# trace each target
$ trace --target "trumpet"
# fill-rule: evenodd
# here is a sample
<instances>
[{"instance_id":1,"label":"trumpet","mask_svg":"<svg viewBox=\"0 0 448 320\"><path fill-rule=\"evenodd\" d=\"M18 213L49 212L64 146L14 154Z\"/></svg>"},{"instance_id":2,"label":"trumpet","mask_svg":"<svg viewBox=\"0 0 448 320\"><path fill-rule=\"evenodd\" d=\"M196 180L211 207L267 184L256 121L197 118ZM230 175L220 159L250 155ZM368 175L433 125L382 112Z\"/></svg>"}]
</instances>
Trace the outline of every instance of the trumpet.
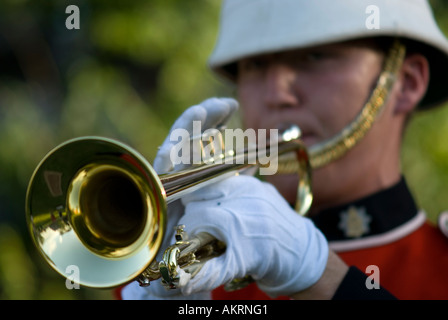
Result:
<instances>
[{"instance_id":1,"label":"trumpet","mask_svg":"<svg viewBox=\"0 0 448 320\"><path fill-rule=\"evenodd\" d=\"M104 137L82 137L66 141L49 152L35 169L28 186L26 201L26 212L28 228L35 245L48 264L61 275L67 278L69 266L78 266L79 278L74 280L83 286L95 288L114 288L135 280L145 287L152 281L162 278L163 283L170 288L175 288L179 282L179 269L194 276L207 260L225 252L225 244L206 233L201 233L189 239L183 226L178 226L175 235L175 243L166 249L160 262L155 261L166 233L168 204L187 194L254 166L260 166L260 163L248 164L248 159L256 159L258 148L248 148L240 154L246 161L227 161L223 163L208 163L192 167L176 172L158 175L145 158L138 152L124 143ZM307 151L299 136L299 129L295 127L283 133L278 140L278 162L294 162L293 170L299 174L298 199L296 209L301 214L307 212L312 200L310 181L311 170ZM243 281L235 280L236 287L240 286Z\"/></svg>"},{"instance_id":2,"label":"trumpet","mask_svg":"<svg viewBox=\"0 0 448 320\"><path fill-rule=\"evenodd\" d=\"M67 141L49 152L35 169L28 187L26 199L26 212L28 228L35 245L46 261L60 274L67 277L67 272L73 264L79 268L78 283L84 286L98 288L113 288L135 280L144 286L160 278L169 287L173 288L178 285L180 269L194 276L205 261L223 253L226 245L204 232L189 239L182 226L178 227L175 236L176 242L165 250L159 263L155 259L159 252L165 235L168 216L167 205L187 194L254 166L262 167L262 163L232 161L224 163L211 162L176 172L158 175L145 158L134 149L118 141L100 137L84 137ZM278 141L278 155L279 173L288 174L295 173L299 175L296 209L301 214L306 213L312 202L311 183L311 169L322 167L342 157L362 140L382 112L406 53L406 48L397 39L389 51L375 89L357 116L335 136L314 145L307 150L299 138L297 127L286 131ZM257 148L249 148L240 155L245 160L256 159ZM232 159L235 155L225 155ZM236 283L245 284L237 279Z\"/></svg>"}]
</instances>

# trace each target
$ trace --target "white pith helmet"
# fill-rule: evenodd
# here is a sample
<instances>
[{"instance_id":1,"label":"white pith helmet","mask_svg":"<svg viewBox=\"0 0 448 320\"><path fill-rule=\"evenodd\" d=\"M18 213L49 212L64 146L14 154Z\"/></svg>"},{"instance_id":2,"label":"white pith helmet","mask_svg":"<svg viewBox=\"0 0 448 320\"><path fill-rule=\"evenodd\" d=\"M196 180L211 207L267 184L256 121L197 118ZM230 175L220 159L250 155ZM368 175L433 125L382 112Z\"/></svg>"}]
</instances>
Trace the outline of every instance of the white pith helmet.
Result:
<instances>
[{"instance_id":1,"label":"white pith helmet","mask_svg":"<svg viewBox=\"0 0 448 320\"><path fill-rule=\"evenodd\" d=\"M448 42L436 23L427 0L260 0L223 0L219 36L214 50L208 63L213 70L235 81L236 73L235 63L242 58L257 55L357 39L376 37L392 37L413 40L418 46L417 50L426 55L430 63L430 82L428 90L419 107L421 110L448 101ZM372 17L377 20L370 27L369 22Z\"/></svg>"}]
</instances>

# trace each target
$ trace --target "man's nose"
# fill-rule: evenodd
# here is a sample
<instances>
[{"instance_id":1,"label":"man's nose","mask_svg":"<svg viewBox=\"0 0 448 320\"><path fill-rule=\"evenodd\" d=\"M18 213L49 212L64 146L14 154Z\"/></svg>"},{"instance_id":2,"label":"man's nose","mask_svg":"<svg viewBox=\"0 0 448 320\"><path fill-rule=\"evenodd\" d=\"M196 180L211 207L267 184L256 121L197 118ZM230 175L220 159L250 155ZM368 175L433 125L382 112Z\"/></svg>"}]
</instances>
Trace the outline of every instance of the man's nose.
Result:
<instances>
[{"instance_id":1,"label":"man's nose","mask_svg":"<svg viewBox=\"0 0 448 320\"><path fill-rule=\"evenodd\" d=\"M297 107L299 104L299 98L295 89L296 71L291 67L286 64L278 63L271 63L267 69L265 76L265 84L264 93L266 105L271 108L286 108Z\"/></svg>"}]
</instances>

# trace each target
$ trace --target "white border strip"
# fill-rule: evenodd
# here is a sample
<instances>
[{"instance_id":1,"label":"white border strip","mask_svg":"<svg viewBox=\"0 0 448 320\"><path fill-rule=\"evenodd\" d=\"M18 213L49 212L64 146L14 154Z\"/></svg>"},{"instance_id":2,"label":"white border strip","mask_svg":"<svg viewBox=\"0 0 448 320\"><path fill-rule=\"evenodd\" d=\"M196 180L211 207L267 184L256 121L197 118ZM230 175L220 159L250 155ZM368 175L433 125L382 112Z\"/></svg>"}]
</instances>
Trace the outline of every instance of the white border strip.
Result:
<instances>
[{"instance_id":1,"label":"white border strip","mask_svg":"<svg viewBox=\"0 0 448 320\"><path fill-rule=\"evenodd\" d=\"M419 211L417 215L412 219L406 223L392 230L385 233L364 238L357 239L351 240L333 241L329 242L329 247L336 252L341 252L369 248L382 245L385 245L400 239L408 235L416 230L424 224L426 220L426 215L423 211Z\"/></svg>"}]
</instances>

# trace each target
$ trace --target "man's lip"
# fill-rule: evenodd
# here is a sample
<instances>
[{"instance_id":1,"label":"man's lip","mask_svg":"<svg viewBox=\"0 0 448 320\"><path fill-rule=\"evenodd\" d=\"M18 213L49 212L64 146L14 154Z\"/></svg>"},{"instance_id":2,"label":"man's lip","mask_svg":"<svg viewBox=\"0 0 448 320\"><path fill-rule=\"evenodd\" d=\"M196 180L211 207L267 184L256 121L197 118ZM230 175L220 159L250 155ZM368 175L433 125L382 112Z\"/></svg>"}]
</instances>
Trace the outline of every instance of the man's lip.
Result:
<instances>
[{"instance_id":1,"label":"man's lip","mask_svg":"<svg viewBox=\"0 0 448 320\"><path fill-rule=\"evenodd\" d=\"M302 140L305 145L305 146L309 147L318 142L318 140L316 136L314 134L310 133L303 133L302 131L302 134L300 138L300 140Z\"/></svg>"}]
</instances>

